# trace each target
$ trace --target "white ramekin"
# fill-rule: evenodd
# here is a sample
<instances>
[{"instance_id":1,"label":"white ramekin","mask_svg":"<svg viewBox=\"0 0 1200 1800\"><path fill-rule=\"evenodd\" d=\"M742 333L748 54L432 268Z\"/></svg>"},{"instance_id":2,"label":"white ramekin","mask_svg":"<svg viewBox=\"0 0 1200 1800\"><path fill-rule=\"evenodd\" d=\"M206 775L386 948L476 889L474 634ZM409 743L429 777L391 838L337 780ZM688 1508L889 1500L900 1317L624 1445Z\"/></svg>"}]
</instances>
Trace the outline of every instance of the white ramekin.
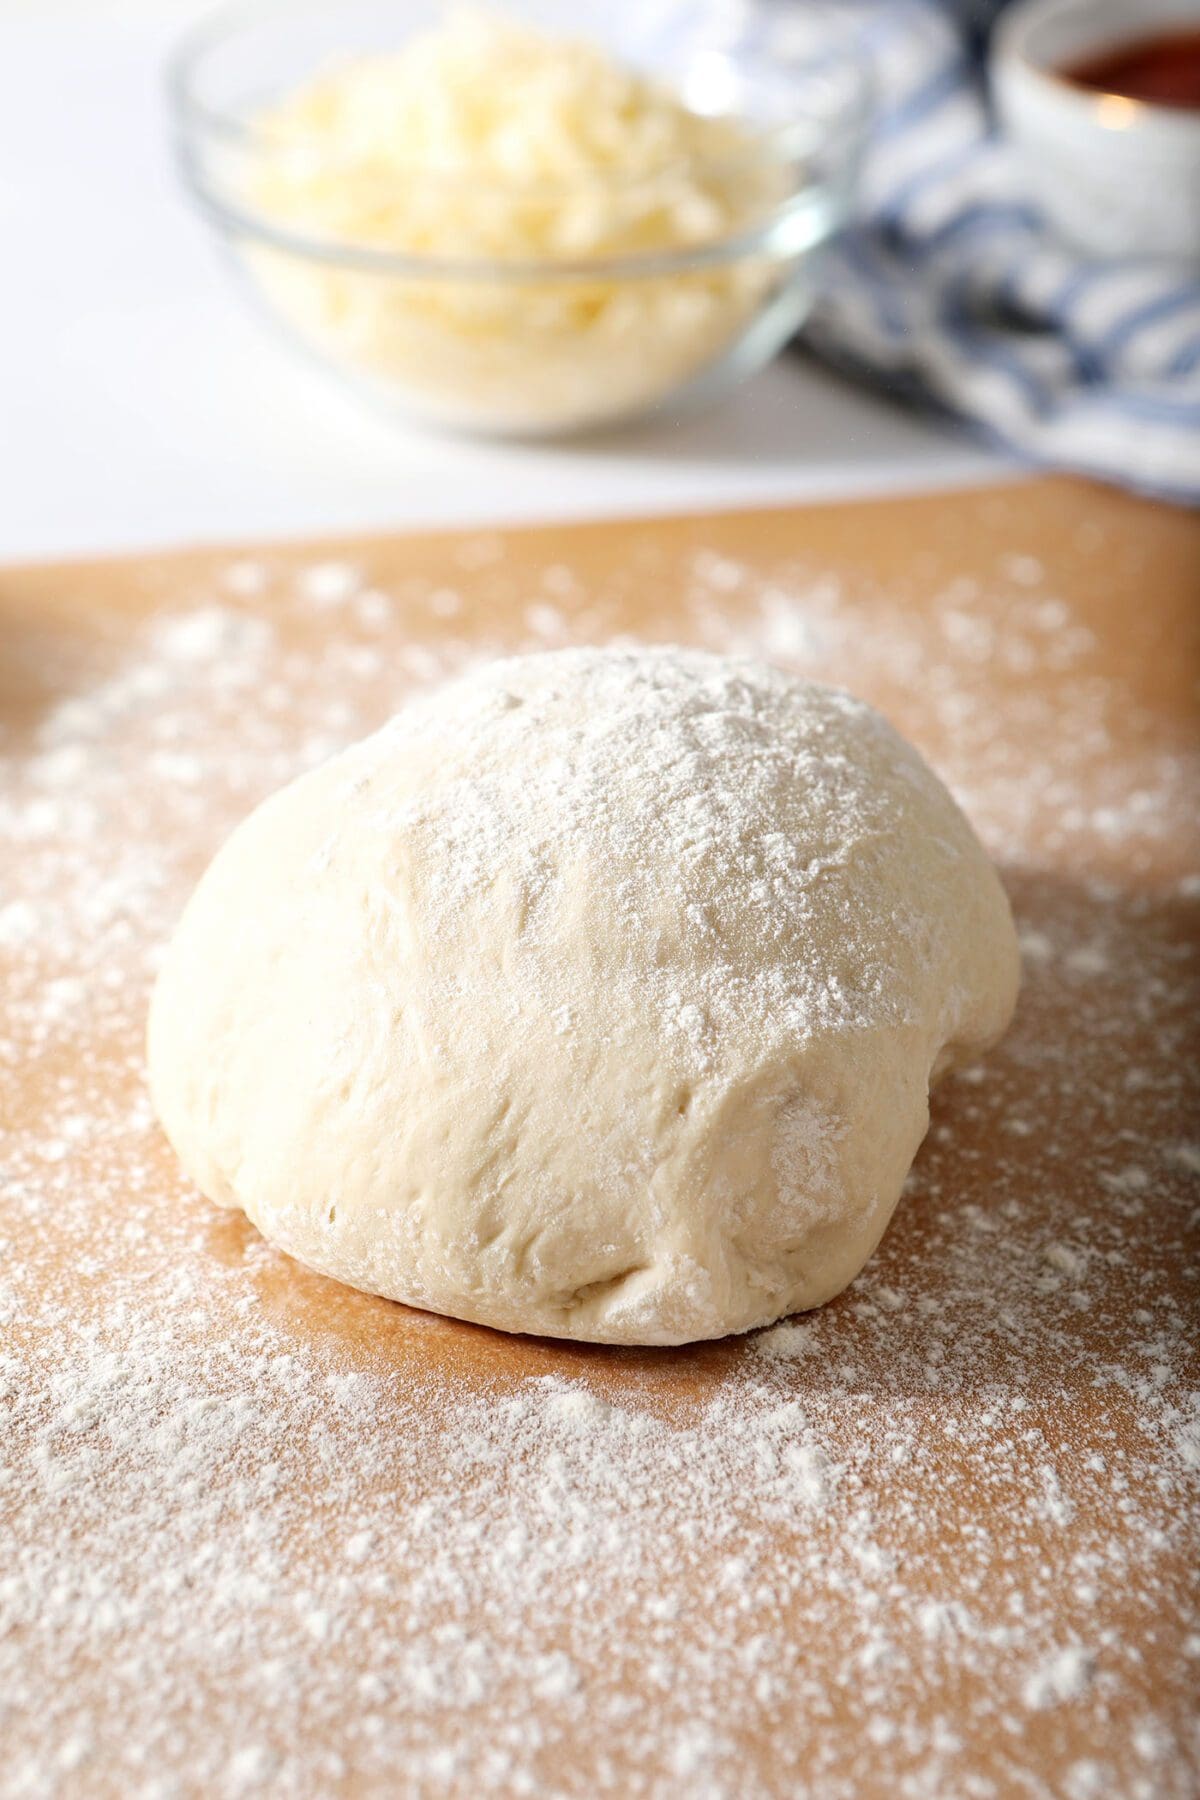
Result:
<instances>
[{"instance_id":1,"label":"white ramekin","mask_svg":"<svg viewBox=\"0 0 1200 1800\"><path fill-rule=\"evenodd\" d=\"M1146 256L1200 264L1200 114L1105 94L1076 85L1060 74L1062 67L1108 47L1167 30L1200 27L1200 0L1024 0L1002 16L991 51L993 92L1000 121L1019 149L1033 193L1066 239L1088 253L1105 257Z\"/></svg>"}]
</instances>

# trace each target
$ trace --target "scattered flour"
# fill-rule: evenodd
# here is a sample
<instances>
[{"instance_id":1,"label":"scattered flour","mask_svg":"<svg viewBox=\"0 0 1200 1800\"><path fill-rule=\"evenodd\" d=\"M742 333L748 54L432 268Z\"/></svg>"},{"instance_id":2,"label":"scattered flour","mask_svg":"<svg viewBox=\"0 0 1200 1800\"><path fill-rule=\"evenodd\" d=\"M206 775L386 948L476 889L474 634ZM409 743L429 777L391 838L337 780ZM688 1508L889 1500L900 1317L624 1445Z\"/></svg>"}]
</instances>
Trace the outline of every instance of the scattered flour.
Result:
<instances>
[{"instance_id":1,"label":"scattered flour","mask_svg":"<svg viewBox=\"0 0 1200 1800\"><path fill-rule=\"evenodd\" d=\"M363 585L360 571L353 563L334 560L313 563L302 569L297 577L297 586L302 597L312 606L319 609L342 606L360 594Z\"/></svg>"},{"instance_id":2,"label":"scattered flour","mask_svg":"<svg viewBox=\"0 0 1200 1800\"><path fill-rule=\"evenodd\" d=\"M1086 1692L1095 1674L1095 1657L1079 1647L1071 1647L1057 1652L1038 1667L1025 1683L1022 1692L1025 1705L1036 1710L1080 1699Z\"/></svg>"}]
</instances>

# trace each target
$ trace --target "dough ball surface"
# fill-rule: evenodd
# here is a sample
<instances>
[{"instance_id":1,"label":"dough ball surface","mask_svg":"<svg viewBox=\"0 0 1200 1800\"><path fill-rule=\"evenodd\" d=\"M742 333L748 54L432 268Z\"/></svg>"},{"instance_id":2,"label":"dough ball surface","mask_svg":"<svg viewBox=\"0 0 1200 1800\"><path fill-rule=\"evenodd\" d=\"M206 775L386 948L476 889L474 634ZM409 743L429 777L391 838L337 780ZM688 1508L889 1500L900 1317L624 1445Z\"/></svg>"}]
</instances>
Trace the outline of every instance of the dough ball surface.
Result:
<instances>
[{"instance_id":1,"label":"dough ball surface","mask_svg":"<svg viewBox=\"0 0 1200 1800\"><path fill-rule=\"evenodd\" d=\"M997 1039L1014 1009L1019 957L1006 896L966 819L915 750L863 702L756 662L673 649L564 650L491 663L408 706L382 730L268 799L233 833L200 882L165 957L151 1007L149 1053L154 1104L185 1169L212 1200L242 1209L268 1239L312 1268L374 1293L497 1328L602 1342L672 1344L742 1331L828 1300L856 1275L882 1235L927 1125L930 1082Z\"/></svg>"}]
</instances>

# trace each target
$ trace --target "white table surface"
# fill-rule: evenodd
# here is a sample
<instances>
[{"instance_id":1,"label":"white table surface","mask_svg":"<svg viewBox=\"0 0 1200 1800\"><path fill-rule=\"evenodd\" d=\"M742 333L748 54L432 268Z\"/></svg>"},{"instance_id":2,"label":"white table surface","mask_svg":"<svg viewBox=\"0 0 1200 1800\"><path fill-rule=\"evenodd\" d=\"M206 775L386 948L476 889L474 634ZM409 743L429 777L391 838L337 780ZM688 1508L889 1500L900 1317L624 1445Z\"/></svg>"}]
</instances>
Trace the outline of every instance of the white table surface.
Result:
<instances>
[{"instance_id":1,"label":"white table surface","mask_svg":"<svg viewBox=\"0 0 1200 1800\"><path fill-rule=\"evenodd\" d=\"M951 430L910 416L788 355L707 414L566 444L513 445L434 436L365 409L333 380L302 364L246 310L205 229L179 189L170 157L161 77L164 54L181 27L205 9L175 0L0 0L0 310L0 559L51 557L173 543L438 523L604 516L958 485L986 479L1007 467Z\"/></svg>"}]
</instances>

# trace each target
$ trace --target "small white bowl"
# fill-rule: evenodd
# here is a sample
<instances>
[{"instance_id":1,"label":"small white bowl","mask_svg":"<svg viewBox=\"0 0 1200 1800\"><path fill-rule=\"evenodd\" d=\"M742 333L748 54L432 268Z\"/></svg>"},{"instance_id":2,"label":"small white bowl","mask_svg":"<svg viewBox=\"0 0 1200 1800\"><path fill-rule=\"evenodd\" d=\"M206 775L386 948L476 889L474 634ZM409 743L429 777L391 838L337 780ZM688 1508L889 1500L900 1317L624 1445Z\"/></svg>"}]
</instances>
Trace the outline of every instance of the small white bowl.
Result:
<instances>
[{"instance_id":1,"label":"small white bowl","mask_svg":"<svg viewBox=\"0 0 1200 1800\"><path fill-rule=\"evenodd\" d=\"M1200 0L1025 0L1001 17L992 48L992 83L999 119L1021 153L1032 192L1062 235L1083 251L1103 257L1145 256L1200 264L1200 114L1094 91L1067 80L1060 70L1097 52L1168 31L1200 27Z\"/></svg>"}]
</instances>

